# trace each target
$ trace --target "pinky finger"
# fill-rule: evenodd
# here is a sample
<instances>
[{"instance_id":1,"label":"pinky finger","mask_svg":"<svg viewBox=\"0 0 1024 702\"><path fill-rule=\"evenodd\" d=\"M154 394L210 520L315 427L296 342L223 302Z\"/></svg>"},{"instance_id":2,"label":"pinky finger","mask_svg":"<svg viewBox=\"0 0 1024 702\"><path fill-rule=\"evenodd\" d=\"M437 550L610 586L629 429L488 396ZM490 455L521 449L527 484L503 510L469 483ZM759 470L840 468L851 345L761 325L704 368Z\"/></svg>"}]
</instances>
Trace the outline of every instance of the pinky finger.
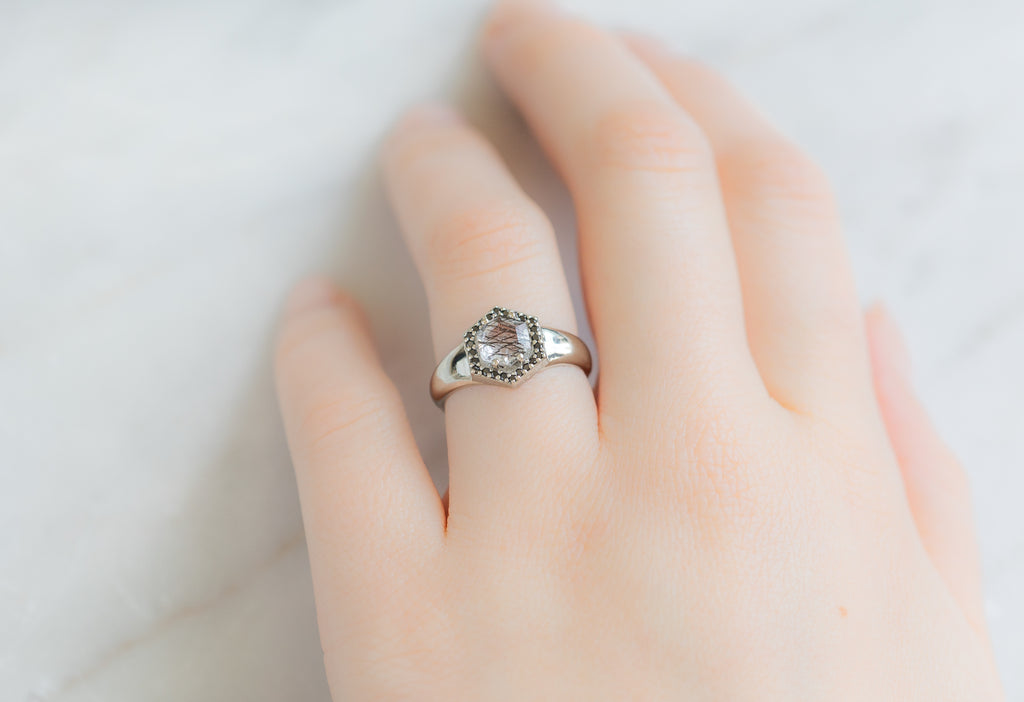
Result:
<instances>
[{"instance_id":1,"label":"pinky finger","mask_svg":"<svg viewBox=\"0 0 1024 702\"><path fill-rule=\"evenodd\" d=\"M380 366L366 324L355 303L326 281L315 279L299 285L290 298L278 342L276 368L279 399L297 477L324 647L329 650L332 633L349 628L354 619L370 614L387 604L375 601L381 592L394 594L395 585L442 544L445 511L418 452L398 394Z\"/></svg>"},{"instance_id":2,"label":"pinky finger","mask_svg":"<svg viewBox=\"0 0 1024 702\"><path fill-rule=\"evenodd\" d=\"M971 505L970 490L966 474L954 455L937 434L909 381L909 359L899 331L892 319L880 305L867 311L866 321L876 394L889 437L900 466L908 502L921 539L934 565L959 603L967 618L979 633L986 635L980 560Z\"/></svg>"}]
</instances>

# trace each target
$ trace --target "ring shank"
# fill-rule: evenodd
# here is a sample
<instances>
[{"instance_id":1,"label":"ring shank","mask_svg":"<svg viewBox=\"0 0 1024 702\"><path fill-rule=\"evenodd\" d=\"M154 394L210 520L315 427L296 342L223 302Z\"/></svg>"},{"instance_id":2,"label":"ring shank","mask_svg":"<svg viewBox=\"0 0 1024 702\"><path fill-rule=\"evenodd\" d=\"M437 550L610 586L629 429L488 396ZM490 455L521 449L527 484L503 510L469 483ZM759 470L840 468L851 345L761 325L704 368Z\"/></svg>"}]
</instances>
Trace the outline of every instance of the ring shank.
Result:
<instances>
[{"instance_id":1,"label":"ring shank","mask_svg":"<svg viewBox=\"0 0 1024 702\"><path fill-rule=\"evenodd\" d=\"M461 344L445 356L433 373L430 383L430 394L435 403L441 408L449 393L466 386L484 384L472 377L465 345ZM577 336L568 332L547 328L540 328L546 358L543 363L543 367L556 364L571 364L579 367L588 375L592 367L592 358L586 344Z\"/></svg>"}]
</instances>

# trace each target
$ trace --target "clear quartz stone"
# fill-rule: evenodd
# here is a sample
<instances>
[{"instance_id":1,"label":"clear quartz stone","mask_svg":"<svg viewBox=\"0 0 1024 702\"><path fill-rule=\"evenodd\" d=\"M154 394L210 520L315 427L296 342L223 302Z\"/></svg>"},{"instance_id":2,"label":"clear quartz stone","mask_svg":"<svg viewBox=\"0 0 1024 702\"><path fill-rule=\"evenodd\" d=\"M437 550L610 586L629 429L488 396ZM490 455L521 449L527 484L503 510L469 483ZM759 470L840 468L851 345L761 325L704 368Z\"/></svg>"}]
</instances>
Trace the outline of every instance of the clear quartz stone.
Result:
<instances>
[{"instance_id":1,"label":"clear quartz stone","mask_svg":"<svg viewBox=\"0 0 1024 702\"><path fill-rule=\"evenodd\" d=\"M496 317L485 324L477 331L476 338L479 356L483 366L488 367L497 372L515 372L531 354L532 340L527 322L500 317Z\"/></svg>"}]
</instances>

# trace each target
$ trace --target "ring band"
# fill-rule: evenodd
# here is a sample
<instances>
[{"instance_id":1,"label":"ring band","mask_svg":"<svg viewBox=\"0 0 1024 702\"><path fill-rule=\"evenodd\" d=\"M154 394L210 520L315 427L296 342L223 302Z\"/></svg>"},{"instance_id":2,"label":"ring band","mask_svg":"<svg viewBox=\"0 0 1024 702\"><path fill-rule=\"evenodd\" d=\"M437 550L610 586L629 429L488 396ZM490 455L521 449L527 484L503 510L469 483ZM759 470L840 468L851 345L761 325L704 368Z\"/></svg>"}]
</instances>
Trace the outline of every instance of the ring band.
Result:
<instances>
[{"instance_id":1,"label":"ring band","mask_svg":"<svg viewBox=\"0 0 1024 702\"><path fill-rule=\"evenodd\" d=\"M591 354L585 343L575 335L564 331L542 327L536 317L496 306L466 331L463 343L447 354L434 371L430 383L431 398L442 408L448 395L457 389L472 385L496 385L514 388L551 364L575 364L588 375L592 366Z\"/></svg>"}]
</instances>

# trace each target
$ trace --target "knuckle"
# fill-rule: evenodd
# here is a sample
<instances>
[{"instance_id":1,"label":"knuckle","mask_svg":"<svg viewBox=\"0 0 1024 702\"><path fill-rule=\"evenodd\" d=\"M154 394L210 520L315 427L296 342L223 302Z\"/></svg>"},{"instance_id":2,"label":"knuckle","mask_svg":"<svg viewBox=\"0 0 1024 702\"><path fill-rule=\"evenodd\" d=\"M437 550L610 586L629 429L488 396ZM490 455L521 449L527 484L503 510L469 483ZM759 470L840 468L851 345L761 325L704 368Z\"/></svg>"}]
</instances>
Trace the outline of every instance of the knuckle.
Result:
<instances>
[{"instance_id":1,"label":"knuckle","mask_svg":"<svg viewBox=\"0 0 1024 702\"><path fill-rule=\"evenodd\" d=\"M895 461L880 460L877 443L865 442L860 429L853 429L845 423L841 425L819 416L806 415L801 423L809 432L804 433L800 447L804 456L803 460L829 466L829 470L821 476L825 490L840 498L842 504L855 514L870 517L875 525L884 529L893 529L898 527L905 515L906 506L902 500L879 499L881 495L892 494L896 466Z\"/></svg>"},{"instance_id":2,"label":"knuckle","mask_svg":"<svg viewBox=\"0 0 1024 702\"><path fill-rule=\"evenodd\" d=\"M617 106L604 114L598 122L593 135L594 152L602 165L627 171L673 174L708 172L713 162L710 144L701 130L675 107L656 101L638 101Z\"/></svg>"},{"instance_id":3,"label":"knuckle","mask_svg":"<svg viewBox=\"0 0 1024 702\"><path fill-rule=\"evenodd\" d=\"M831 217L834 213L834 199L828 179L816 162L797 146L783 139L771 138L762 138L751 141L742 142L721 153L717 160L718 169L726 189L736 189L760 198L765 202L782 204L789 210L796 206L813 213Z\"/></svg>"},{"instance_id":4,"label":"knuckle","mask_svg":"<svg viewBox=\"0 0 1024 702\"><path fill-rule=\"evenodd\" d=\"M459 211L443 219L429 239L427 248L432 271L443 279L458 280L492 274L499 275L506 270L515 269L549 252L543 232L549 227L539 212L522 204L506 203L495 203L476 208Z\"/></svg>"},{"instance_id":5,"label":"knuckle","mask_svg":"<svg viewBox=\"0 0 1024 702\"><path fill-rule=\"evenodd\" d=\"M689 429L680 432L678 440L681 455L686 457L686 465L692 479L702 484L706 490L700 491L717 505L731 505L743 500L749 489L746 471L736 469L744 464L744 446L735 428L723 410L705 406L698 416L685 422Z\"/></svg>"},{"instance_id":6,"label":"knuckle","mask_svg":"<svg viewBox=\"0 0 1024 702\"><path fill-rule=\"evenodd\" d=\"M746 523L764 510L771 480L768 467L772 465L772 459L782 453L782 436L775 438L764 428L761 407L755 403L712 390L690 399L673 436L672 453L677 456L678 467L674 478L683 497L693 512L709 522L720 524Z\"/></svg>"},{"instance_id":7,"label":"knuckle","mask_svg":"<svg viewBox=\"0 0 1024 702\"><path fill-rule=\"evenodd\" d=\"M579 509L573 510L558 526L552 547L555 562L551 569L569 578L579 573L581 564L598 559L615 547L615 520L610 511L601 504L585 510Z\"/></svg>"}]
</instances>

